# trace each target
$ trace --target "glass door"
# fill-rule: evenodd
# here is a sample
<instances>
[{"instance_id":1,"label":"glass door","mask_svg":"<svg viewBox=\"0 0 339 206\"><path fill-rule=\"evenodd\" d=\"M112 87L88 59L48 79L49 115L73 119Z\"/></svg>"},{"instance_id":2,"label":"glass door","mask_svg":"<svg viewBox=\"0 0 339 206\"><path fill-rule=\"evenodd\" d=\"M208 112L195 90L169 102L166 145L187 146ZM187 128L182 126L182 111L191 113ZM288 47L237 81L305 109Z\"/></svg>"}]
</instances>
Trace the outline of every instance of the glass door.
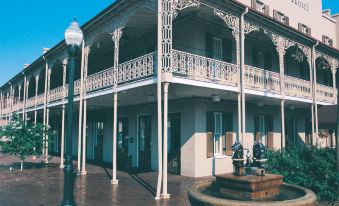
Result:
<instances>
[{"instance_id":1,"label":"glass door","mask_svg":"<svg viewBox=\"0 0 339 206\"><path fill-rule=\"evenodd\" d=\"M138 165L141 170L146 171L150 170L151 168L151 116L149 115L143 115L138 117L138 146L139 158Z\"/></svg>"}]
</instances>

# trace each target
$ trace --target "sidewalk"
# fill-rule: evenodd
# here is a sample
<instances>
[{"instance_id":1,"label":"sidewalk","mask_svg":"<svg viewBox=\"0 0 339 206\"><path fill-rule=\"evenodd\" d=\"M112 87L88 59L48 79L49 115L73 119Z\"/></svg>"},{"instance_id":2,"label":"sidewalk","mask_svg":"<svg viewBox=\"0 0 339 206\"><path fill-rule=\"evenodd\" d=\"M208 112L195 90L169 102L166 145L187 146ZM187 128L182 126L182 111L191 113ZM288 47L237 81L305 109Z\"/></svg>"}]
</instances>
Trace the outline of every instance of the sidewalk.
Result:
<instances>
[{"instance_id":1,"label":"sidewalk","mask_svg":"<svg viewBox=\"0 0 339 206\"><path fill-rule=\"evenodd\" d=\"M197 179L173 175L169 175L168 180L168 189L171 196L170 200L155 201L154 196L157 180L157 173L153 172L134 174L118 171L119 186L117 187L110 184L111 174L111 169L87 164L88 175L84 176L76 176L74 195L78 206L109 206L113 205L122 206L163 206L190 206L187 195L188 188L196 181L208 181L208 179ZM48 206L57 205L62 201L63 195L63 171L59 169L59 158L55 157L51 159L48 165L41 164L39 160L28 159L25 163L25 169L21 173L18 159L12 156L5 156L0 153L0 206ZM9 166L14 164L15 171L9 171Z\"/></svg>"}]
</instances>

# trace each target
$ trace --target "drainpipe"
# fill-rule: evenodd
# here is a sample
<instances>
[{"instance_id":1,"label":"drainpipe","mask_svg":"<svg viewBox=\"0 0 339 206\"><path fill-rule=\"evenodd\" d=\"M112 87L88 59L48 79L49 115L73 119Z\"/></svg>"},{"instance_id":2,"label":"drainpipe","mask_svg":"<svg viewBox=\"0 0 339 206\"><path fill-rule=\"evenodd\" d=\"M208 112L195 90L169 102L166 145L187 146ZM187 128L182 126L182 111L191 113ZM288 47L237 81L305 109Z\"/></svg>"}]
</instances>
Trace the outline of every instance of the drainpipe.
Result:
<instances>
[{"instance_id":1,"label":"drainpipe","mask_svg":"<svg viewBox=\"0 0 339 206\"><path fill-rule=\"evenodd\" d=\"M316 71L316 64L315 53L315 49L319 44L318 40L314 46L313 44L312 51L312 58L313 76L313 105L314 111L313 109L314 115L315 121L314 119L315 127L315 132L316 144L318 144L318 136L319 132L318 127L318 116L317 99L316 100L317 95L316 84L317 84Z\"/></svg>"},{"instance_id":2,"label":"drainpipe","mask_svg":"<svg viewBox=\"0 0 339 206\"><path fill-rule=\"evenodd\" d=\"M157 190L155 199L160 201L161 197L162 175L162 169L163 165L162 160L162 88L161 90L162 82L162 60L161 56L162 52L162 26L161 28L162 22L162 0L158 0L158 11L157 16L158 14L157 25L157 45L158 49L157 58L157 102L158 126L158 175Z\"/></svg>"},{"instance_id":3,"label":"drainpipe","mask_svg":"<svg viewBox=\"0 0 339 206\"><path fill-rule=\"evenodd\" d=\"M241 137L243 144L244 142L244 136L246 132L245 121L245 85L244 81L245 61L245 40L244 21L244 17L248 12L249 11L247 7L246 7L245 11L241 15L240 22L240 61L240 71L241 95L242 110L241 113L242 114L241 119L242 123L241 132Z\"/></svg>"}]
</instances>

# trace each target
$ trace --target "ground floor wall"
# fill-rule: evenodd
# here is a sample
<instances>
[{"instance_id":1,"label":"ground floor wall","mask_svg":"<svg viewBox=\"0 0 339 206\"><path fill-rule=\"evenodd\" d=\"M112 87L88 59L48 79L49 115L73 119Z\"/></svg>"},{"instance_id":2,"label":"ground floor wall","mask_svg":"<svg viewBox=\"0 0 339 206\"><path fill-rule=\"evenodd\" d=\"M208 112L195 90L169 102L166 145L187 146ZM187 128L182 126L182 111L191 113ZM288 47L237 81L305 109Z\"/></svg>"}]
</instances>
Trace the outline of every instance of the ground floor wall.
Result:
<instances>
[{"instance_id":1,"label":"ground floor wall","mask_svg":"<svg viewBox=\"0 0 339 206\"><path fill-rule=\"evenodd\" d=\"M232 172L233 168L230 147L236 140L243 143L245 149L250 151L257 137L258 130L263 129L267 134L261 138L270 138L270 148L275 149L281 149L281 125L280 106L259 106L255 104L246 104L246 133L243 138L238 133L238 105L236 101L227 101L215 102L204 99L191 99L169 102L169 115L178 122L169 122L169 150L176 145L179 149L174 155L180 156L174 161L169 161L172 167L178 167L179 173L184 176L199 177L223 173ZM122 161L132 167L153 170L158 170L157 131L157 108L155 103L142 104L144 105L129 106L118 108L118 150L118 162ZM108 163L112 162L113 116L112 108L89 110L87 114L87 125L86 156L88 160L99 161ZM286 143L298 146L307 142L306 137L309 132L308 124L311 114L310 110L305 109L285 108L285 125L289 125L286 132ZM225 114L224 122L221 127L224 127L226 143L222 147L223 152L217 155L215 149L211 155L209 133L212 120L216 131L216 120L210 118L210 114L220 114ZM78 142L78 115L75 115L73 123L73 155L77 156ZM51 119L55 125L61 124L61 116L56 116ZM170 127L176 127L176 131L171 130ZM119 157L123 153L127 158ZM144 168L145 164L150 167ZM264 126L260 123L261 119Z\"/></svg>"}]
</instances>

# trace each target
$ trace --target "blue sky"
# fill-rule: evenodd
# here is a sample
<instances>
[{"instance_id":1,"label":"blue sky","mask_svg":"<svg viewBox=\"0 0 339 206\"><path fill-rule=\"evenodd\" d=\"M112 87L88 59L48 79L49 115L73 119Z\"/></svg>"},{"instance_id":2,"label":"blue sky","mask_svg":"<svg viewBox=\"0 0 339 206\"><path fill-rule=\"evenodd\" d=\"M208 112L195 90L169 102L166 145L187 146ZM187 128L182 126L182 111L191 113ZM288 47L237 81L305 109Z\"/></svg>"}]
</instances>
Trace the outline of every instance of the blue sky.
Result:
<instances>
[{"instance_id":1,"label":"blue sky","mask_svg":"<svg viewBox=\"0 0 339 206\"><path fill-rule=\"evenodd\" d=\"M2 85L17 73L22 70L25 63L31 63L41 55L43 47L51 48L63 39L64 31L68 26L71 20L76 17L81 25L115 1L113 0L55 0L51 1L41 0L5 0L0 3L0 85ZM339 12L339 0L323 0L323 8L331 8L333 13Z\"/></svg>"}]
</instances>

